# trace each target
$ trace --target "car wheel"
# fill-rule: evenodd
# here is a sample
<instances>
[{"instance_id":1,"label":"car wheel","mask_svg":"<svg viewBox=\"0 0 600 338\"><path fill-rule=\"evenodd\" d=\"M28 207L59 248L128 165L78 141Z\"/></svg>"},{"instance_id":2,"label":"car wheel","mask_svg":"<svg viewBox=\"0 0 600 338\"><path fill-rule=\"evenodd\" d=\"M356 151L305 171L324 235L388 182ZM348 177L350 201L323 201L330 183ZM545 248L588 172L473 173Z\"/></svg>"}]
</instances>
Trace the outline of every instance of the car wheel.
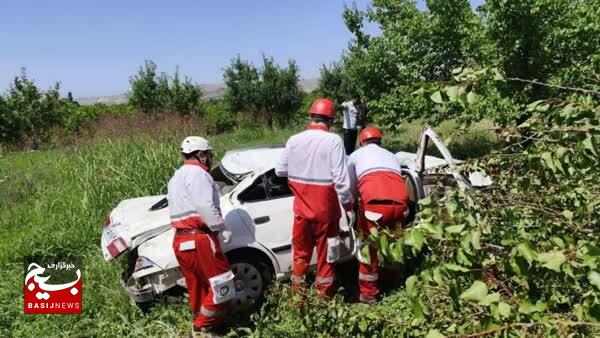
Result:
<instances>
[{"instance_id":1,"label":"car wheel","mask_svg":"<svg viewBox=\"0 0 600 338\"><path fill-rule=\"evenodd\" d=\"M230 260L230 267L235 276L234 283L236 292L236 296L232 301L232 310L235 312L245 312L253 310L262 300L267 287L270 283L272 278L272 270L270 266L261 260L250 257L245 257L241 255L234 255Z\"/></svg>"}]
</instances>

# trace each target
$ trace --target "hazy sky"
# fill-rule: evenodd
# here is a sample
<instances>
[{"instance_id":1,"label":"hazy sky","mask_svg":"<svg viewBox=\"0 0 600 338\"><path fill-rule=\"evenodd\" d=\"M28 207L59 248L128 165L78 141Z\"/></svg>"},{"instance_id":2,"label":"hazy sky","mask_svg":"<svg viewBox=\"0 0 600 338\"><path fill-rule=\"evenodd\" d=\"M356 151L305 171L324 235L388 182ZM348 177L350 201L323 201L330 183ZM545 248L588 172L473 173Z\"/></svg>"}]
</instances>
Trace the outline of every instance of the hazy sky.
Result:
<instances>
[{"instance_id":1,"label":"hazy sky","mask_svg":"<svg viewBox=\"0 0 600 338\"><path fill-rule=\"evenodd\" d=\"M197 83L214 83L222 81L222 70L236 54L255 62L259 61L262 53L274 57L278 63L285 64L290 57L298 62L303 78L315 78L322 63L337 60L350 39L341 15L345 3L352 4L350 0L282 0L208 1L204 0L138 1L116 0L91 1L59 0L20 1L1 0L0 8L0 93L4 91L13 77L18 74L21 67L26 67L29 74L43 89L60 80L64 92L71 91L75 97L121 94L129 88L128 79L146 59L154 60L161 71L172 73L178 64L183 74L190 75ZM359 7L365 7L369 0L357 0ZM470 0L474 7L484 0Z\"/></svg>"}]
</instances>

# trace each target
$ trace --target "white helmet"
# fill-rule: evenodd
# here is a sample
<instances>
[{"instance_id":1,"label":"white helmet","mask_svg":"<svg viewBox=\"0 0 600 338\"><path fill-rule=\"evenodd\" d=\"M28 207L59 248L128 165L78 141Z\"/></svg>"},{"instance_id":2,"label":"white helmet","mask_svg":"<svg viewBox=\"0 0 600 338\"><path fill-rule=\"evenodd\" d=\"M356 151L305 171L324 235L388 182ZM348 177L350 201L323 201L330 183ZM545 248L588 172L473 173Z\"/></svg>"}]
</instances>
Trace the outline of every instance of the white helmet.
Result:
<instances>
[{"instance_id":1,"label":"white helmet","mask_svg":"<svg viewBox=\"0 0 600 338\"><path fill-rule=\"evenodd\" d=\"M189 154L196 151L212 151L212 147L208 140L204 138L197 136L188 136L182 141L181 146L181 152L185 154Z\"/></svg>"}]
</instances>

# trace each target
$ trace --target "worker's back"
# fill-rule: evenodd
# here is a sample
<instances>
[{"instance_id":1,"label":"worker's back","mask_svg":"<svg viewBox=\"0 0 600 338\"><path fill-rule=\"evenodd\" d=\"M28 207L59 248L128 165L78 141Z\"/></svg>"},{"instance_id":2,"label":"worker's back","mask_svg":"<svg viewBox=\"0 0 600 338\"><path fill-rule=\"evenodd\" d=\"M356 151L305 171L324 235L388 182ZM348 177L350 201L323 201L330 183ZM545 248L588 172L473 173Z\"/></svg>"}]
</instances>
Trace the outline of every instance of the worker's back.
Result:
<instances>
[{"instance_id":1,"label":"worker's back","mask_svg":"<svg viewBox=\"0 0 600 338\"><path fill-rule=\"evenodd\" d=\"M319 221L338 221L341 215L336 189L343 194L348 194L347 199L351 201L349 186L349 181L346 171L343 143L338 135L328 132L326 128L313 127L309 129L291 137L286 144L287 160L287 174L289 184L295 195L294 212L305 219Z\"/></svg>"},{"instance_id":2,"label":"worker's back","mask_svg":"<svg viewBox=\"0 0 600 338\"><path fill-rule=\"evenodd\" d=\"M352 178L358 181L357 186L361 197L366 204L374 200L385 201L392 201L402 203L406 203L408 199L408 194L401 173L401 167L399 161L394 154L376 144L369 144L357 150L349 156L349 171Z\"/></svg>"}]
</instances>

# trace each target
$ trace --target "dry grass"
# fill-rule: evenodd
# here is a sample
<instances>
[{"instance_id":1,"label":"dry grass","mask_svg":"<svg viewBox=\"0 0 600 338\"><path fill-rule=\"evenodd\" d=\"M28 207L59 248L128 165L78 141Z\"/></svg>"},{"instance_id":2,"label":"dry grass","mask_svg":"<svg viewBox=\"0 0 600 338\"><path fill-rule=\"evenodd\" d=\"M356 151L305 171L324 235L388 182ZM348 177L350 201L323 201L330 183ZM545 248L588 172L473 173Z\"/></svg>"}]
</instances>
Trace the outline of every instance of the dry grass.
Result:
<instances>
[{"instance_id":1,"label":"dry grass","mask_svg":"<svg viewBox=\"0 0 600 338\"><path fill-rule=\"evenodd\" d=\"M150 115L139 113L133 114L111 114L103 116L95 120L84 123L78 132L69 134L59 133L55 134L51 143L56 147L61 147L73 145L93 144L96 140L106 139L117 140L126 140L134 137L138 138L140 137L147 138L154 141L161 141L166 137L179 136L191 134L205 134L206 130L202 118L196 115L183 116L176 113L165 113L154 115Z\"/></svg>"}]
</instances>

